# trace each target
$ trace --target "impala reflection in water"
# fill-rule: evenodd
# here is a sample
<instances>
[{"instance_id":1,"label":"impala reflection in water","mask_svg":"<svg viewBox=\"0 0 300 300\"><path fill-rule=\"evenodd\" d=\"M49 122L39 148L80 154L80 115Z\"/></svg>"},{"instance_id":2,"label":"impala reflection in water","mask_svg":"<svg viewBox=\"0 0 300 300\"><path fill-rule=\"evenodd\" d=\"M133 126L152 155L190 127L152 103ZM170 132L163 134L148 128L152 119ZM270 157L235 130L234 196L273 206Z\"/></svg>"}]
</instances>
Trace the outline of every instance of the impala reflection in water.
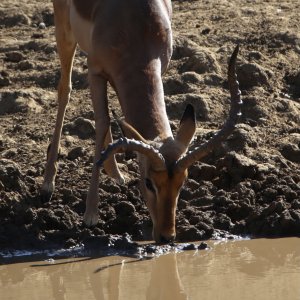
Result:
<instances>
[{"instance_id":1,"label":"impala reflection in water","mask_svg":"<svg viewBox=\"0 0 300 300\"><path fill-rule=\"evenodd\" d=\"M125 257L118 257L86 258L51 261L10 264L0 266L0 275L1 300L16 299L40 299L42 294L43 299L137 299L162 299L166 300L187 299L256 299L300 299L300 240L296 238L288 238L286 239L262 239L242 241L222 242L210 242L211 249L202 251L188 251L168 254L146 259L140 259Z\"/></svg>"}]
</instances>

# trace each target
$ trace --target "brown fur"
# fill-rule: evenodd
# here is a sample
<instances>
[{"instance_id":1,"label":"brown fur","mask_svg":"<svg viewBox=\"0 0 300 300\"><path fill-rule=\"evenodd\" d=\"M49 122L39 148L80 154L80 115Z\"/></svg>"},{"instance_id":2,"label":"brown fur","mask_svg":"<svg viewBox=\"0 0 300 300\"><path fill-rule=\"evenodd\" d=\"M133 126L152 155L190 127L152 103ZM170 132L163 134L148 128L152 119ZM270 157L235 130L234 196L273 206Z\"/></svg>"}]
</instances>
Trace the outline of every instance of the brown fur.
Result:
<instances>
[{"instance_id":1,"label":"brown fur","mask_svg":"<svg viewBox=\"0 0 300 300\"><path fill-rule=\"evenodd\" d=\"M80 16L84 19L88 21L92 21L94 13L101 2L103 0L72 0L76 9L76 10Z\"/></svg>"},{"instance_id":2,"label":"brown fur","mask_svg":"<svg viewBox=\"0 0 300 300\"><path fill-rule=\"evenodd\" d=\"M94 162L84 217L84 222L89 226L96 224L98 220L98 200L99 170L96 164L100 157L101 152L112 140L108 108L107 89L107 81L111 82L116 90L127 123L123 123L123 129L126 135L135 139L158 146L166 166L165 170L158 172L146 155L139 155L139 161L141 176L141 189L153 221L153 237L158 243L162 240L172 240L175 236L175 217L177 201L180 189L187 175L186 170L174 172L174 164L186 150L195 130L195 121L187 115L182 121L176 138L174 140L166 112L161 74L166 70L171 56L172 48L172 36L170 23L171 13L171 1L164 0L53 0L56 29L56 41L61 64L61 77L58 90L58 115L47 161L42 192L48 197L52 196L57 167L56 162L65 110L70 97L71 87L71 73L75 50L77 42L85 46L88 56L89 80L95 117L96 137L96 144ZM104 166L107 173L120 182L124 180L112 155L105 161ZM145 178L154 185L153 189L149 190L145 183ZM78 12L72 15L69 9L74 9Z\"/></svg>"}]
</instances>

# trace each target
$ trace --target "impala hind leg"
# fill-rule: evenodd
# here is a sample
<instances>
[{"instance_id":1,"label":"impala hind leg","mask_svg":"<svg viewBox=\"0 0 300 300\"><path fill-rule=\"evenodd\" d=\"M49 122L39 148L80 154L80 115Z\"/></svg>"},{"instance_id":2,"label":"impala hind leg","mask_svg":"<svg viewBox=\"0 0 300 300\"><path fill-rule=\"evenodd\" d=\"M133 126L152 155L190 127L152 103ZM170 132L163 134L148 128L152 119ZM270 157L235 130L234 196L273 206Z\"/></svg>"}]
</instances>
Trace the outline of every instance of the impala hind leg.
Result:
<instances>
[{"instance_id":1,"label":"impala hind leg","mask_svg":"<svg viewBox=\"0 0 300 300\"><path fill-rule=\"evenodd\" d=\"M107 90L107 80L98 75L89 74L89 80L95 119L96 138L95 147L95 153L91 179L86 202L86 210L84 216L84 222L88 227L97 224L98 220L98 206L99 198L98 191L100 171L96 164L100 157L101 152L107 144L111 142L112 138L110 128L110 120L108 111ZM124 180L118 168L114 156L113 158L106 162L104 166L107 173L120 182L123 182Z\"/></svg>"},{"instance_id":2,"label":"impala hind leg","mask_svg":"<svg viewBox=\"0 0 300 300\"><path fill-rule=\"evenodd\" d=\"M41 190L42 201L49 201L53 193L55 185L55 178L57 170L57 158L62 128L66 107L69 101L71 89L71 73L73 62L76 45L76 42L73 36L70 25L68 15L68 7L65 1L53 1L54 8L55 24L56 24L55 31L57 46L61 67L61 75L58 87L58 108L56 122L54 131L51 143L48 149L47 161L44 175L44 179Z\"/></svg>"}]
</instances>

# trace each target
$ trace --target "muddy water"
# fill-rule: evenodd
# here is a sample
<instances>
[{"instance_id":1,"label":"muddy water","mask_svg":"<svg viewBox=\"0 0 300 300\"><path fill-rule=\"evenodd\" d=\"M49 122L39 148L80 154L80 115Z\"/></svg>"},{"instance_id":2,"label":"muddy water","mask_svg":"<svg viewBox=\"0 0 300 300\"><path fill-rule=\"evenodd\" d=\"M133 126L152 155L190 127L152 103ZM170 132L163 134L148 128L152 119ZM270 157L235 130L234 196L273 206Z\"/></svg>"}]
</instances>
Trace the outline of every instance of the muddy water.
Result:
<instances>
[{"instance_id":1,"label":"muddy water","mask_svg":"<svg viewBox=\"0 0 300 300\"><path fill-rule=\"evenodd\" d=\"M171 253L152 258L139 260L135 258L113 256L94 259L88 258L71 258L62 260L34 261L36 262L0 265L0 300L15 299L21 300L34 299L131 299L173 299L252 299L300 299L300 239L294 238L286 239L264 239L224 242L210 242L211 249L207 250Z\"/></svg>"}]
</instances>

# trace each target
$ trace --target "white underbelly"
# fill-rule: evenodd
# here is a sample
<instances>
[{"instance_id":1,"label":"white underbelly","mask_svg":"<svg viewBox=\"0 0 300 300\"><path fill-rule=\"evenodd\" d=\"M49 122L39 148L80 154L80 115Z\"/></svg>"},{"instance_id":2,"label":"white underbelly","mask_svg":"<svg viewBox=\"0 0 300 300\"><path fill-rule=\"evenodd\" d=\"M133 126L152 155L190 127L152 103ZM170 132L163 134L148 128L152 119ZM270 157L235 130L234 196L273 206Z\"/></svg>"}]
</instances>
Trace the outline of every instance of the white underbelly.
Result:
<instances>
[{"instance_id":1,"label":"white underbelly","mask_svg":"<svg viewBox=\"0 0 300 300\"><path fill-rule=\"evenodd\" d=\"M89 53L91 37L92 29L92 23L80 17L81 16L77 13L76 9L73 4L71 0L70 2L70 21L73 33L78 44L82 50L88 54Z\"/></svg>"}]
</instances>

